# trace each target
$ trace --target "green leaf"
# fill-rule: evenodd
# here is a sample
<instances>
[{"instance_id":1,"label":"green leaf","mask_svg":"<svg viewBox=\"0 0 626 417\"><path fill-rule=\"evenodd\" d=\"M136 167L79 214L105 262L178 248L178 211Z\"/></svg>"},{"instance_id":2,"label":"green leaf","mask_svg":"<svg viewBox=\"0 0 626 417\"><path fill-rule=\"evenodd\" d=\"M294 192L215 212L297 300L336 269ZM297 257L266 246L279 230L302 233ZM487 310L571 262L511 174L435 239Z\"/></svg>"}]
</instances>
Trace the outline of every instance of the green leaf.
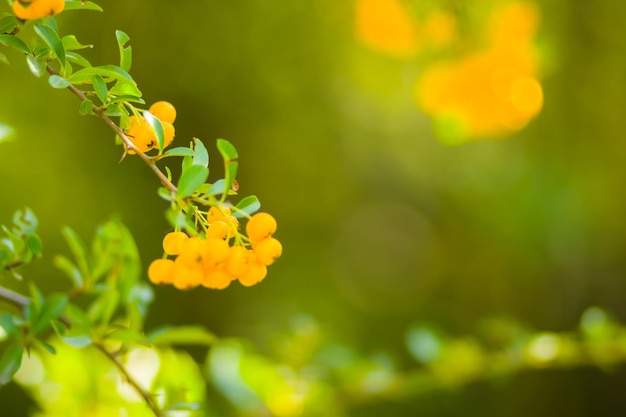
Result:
<instances>
[{"instance_id":1,"label":"green leaf","mask_svg":"<svg viewBox=\"0 0 626 417\"><path fill-rule=\"evenodd\" d=\"M0 35L0 43L7 46L11 47L18 52L23 53L27 55L31 55L31 50L29 46L21 39L15 36L11 35Z\"/></svg>"},{"instance_id":2,"label":"green leaf","mask_svg":"<svg viewBox=\"0 0 626 417\"><path fill-rule=\"evenodd\" d=\"M163 187L159 187L158 192L159 197L163 198L164 200L169 201L171 202L173 199L171 194L170 191Z\"/></svg>"},{"instance_id":3,"label":"green leaf","mask_svg":"<svg viewBox=\"0 0 626 417\"><path fill-rule=\"evenodd\" d=\"M36 59L36 58L28 54L27 59L28 66L31 72L32 73L37 77L41 77L45 72L45 60Z\"/></svg>"},{"instance_id":4,"label":"green leaf","mask_svg":"<svg viewBox=\"0 0 626 417\"><path fill-rule=\"evenodd\" d=\"M21 363L24 351L24 347L20 344L11 344L5 351L0 361L0 385L4 385L11 381L11 379L15 373L19 370Z\"/></svg>"},{"instance_id":5,"label":"green leaf","mask_svg":"<svg viewBox=\"0 0 626 417\"><path fill-rule=\"evenodd\" d=\"M42 249L42 242L40 238L36 235L35 234L28 236L28 237L26 241L26 245L34 257L37 257L41 255Z\"/></svg>"},{"instance_id":6,"label":"green leaf","mask_svg":"<svg viewBox=\"0 0 626 417\"><path fill-rule=\"evenodd\" d=\"M196 345L209 346L216 340L216 336L201 326L164 326L150 332L147 336L150 341L156 345Z\"/></svg>"},{"instance_id":7,"label":"green leaf","mask_svg":"<svg viewBox=\"0 0 626 417\"><path fill-rule=\"evenodd\" d=\"M184 198L193 194L198 188L202 184L207 180L209 173L208 168L200 165L192 165L183 171L178 184L177 197Z\"/></svg>"},{"instance_id":8,"label":"green leaf","mask_svg":"<svg viewBox=\"0 0 626 417\"><path fill-rule=\"evenodd\" d=\"M20 329L16 323L14 316L8 313L4 312L0 312L0 326L4 329L6 333L12 337L17 337L20 333Z\"/></svg>"},{"instance_id":9,"label":"green leaf","mask_svg":"<svg viewBox=\"0 0 626 417\"><path fill-rule=\"evenodd\" d=\"M60 317L68 303L67 295L59 293L49 296L45 301L39 315L31 328L31 333L35 335L48 327L51 321Z\"/></svg>"},{"instance_id":10,"label":"green leaf","mask_svg":"<svg viewBox=\"0 0 626 417\"><path fill-rule=\"evenodd\" d=\"M252 214L260 209L260 203L258 199L255 195L251 195L244 198L235 206L235 210L233 210L233 215L236 217L242 218Z\"/></svg>"},{"instance_id":11,"label":"green leaf","mask_svg":"<svg viewBox=\"0 0 626 417\"><path fill-rule=\"evenodd\" d=\"M58 24L55 18L56 17L47 17L43 18L43 23L48 26L52 28L54 31L58 33Z\"/></svg>"},{"instance_id":12,"label":"green leaf","mask_svg":"<svg viewBox=\"0 0 626 417\"><path fill-rule=\"evenodd\" d=\"M217 139L217 147L224 161L225 169L225 190L230 190L234 181L236 177L238 166L238 153L235 147L228 141L224 139ZM222 200L225 200L227 192L222 195Z\"/></svg>"},{"instance_id":13,"label":"green leaf","mask_svg":"<svg viewBox=\"0 0 626 417\"><path fill-rule=\"evenodd\" d=\"M61 255L57 255L53 260L54 266L61 270L71 281L75 288L81 288L83 285L83 278L80 271L77 266L67 258Z\"/></svg>"},{"instance_id":14,"label":"green leaf","mask_svg":"<svg viewBox=\"0 0 626 417\"><path fill-rule=\"evenodd\" d=\"M20 233L24 235L29 235L35 233L38 226L38 220L33 211L27 207L21 210L16 211L13 216L13 222L18 228Z\"/></svg>"},{"instance_id":15,"label":"green leaf","mask_svg":"<svg viewBox=\"0 0 626 417\"><path fill-rule=\"evenodd\" d=\"M51 75L48 80L49 84L54 88L61 89L67 88L71 84L64 78L58 75Z\"/></svg>"},{"instance_id":16,"label":"green leaf","mask_svg":"<svg viewBox=\"0 0 626 417\"><path fill-rule=\"evenodd\" d=\"M9 60L8 59L4 53L0 52L0 62L1 62L5 64L9 64Z\"/></svg>"},{"instance_id":17,"label":"green leaf","mask_svg":"<svg viewBox=\"0 0 626 417\"><path fill-rule=\"evenodd\" d=\"M151 113L147 110L142 113L144 118L152 128L156 136L159 150L161 152L164 147L164 143L165 141L163 127L161 121Z\"/></svg>"},{"instance_id":18,"label":"green leaf","mask_svg":"<svg viewBox=\"0 0 626 417\"><path fill-rule=\"evenodd\" d=\"M39 344L47 351L51 354L54 355L56 355L56 349L51 345L47 343L40 340L38 340Z\"/></svg>"},{"instance_id":19,"label":"green leaf","mask_svg":"<svg viewBox=\"0 0 626 417\"><path fill-rule=\"evenodd\" d=\"M79 114L83 115L87 115L91 113L94 107L94 105L92 101L88 99L84 99L81 103L79 107Z\"/></svg>"},{"instance_id":20,"label":"green leaf","mask_svg":"<svg viewBox=\"0 0 626 417\"><path fill-rule=\"evenodd\" d=\"M87 67L75 72L68 80L73 84L91 84L93 75L100 75L108 82L114 80L127 80L134 83L134 81L128 73L119 67L111 65L103 65L105 66L91 67Z\"/></svg>"},{"instance_id":21,"label":"green leaf","mask_svg":"<svg viewBox=\"0 0 626 417\"><path fill-rule=\"evenodd\" d=\"M108 89L106 83L103 78L99 75L94 75L92 78L92 84L95 92L97 96L103 104L107 101Z\"/></svg>"},{"instance_id":22,"label":"green leaf","mask_svg":"<svg viewBox=\"0 0 626 417\"><path fill-rule=\"evenodd\" d=\"M0 34L9 33L13 31L18 25L19 23L16 17L12 15L8 15L0 19Z\"/></svg>"},{"instance_id":23,"label":"green leaf","mask_svg":"<svg viewBox=\"0 0 626 417\"><path fill-rule=\"evenodd\" d=\"M117 96L113 98L109 99L107 106L110 107L111 104L114 104L122 102L130 102L142 104L145 104L145 101L141 98L137 96L127 95L123 95L121 96ZM109 92L114 95L113 90L115 89L115 85Z\"/></svg>"},{"instance_id":24,"label":"green leaf","mask_svg":"<svg viewBox=\"0 0 626 417\"><path fill-rule=\"evenodd\" d=\"M111 88L110 93L117 96L126 96L131 97L136 100L142 96L142 93L139 89L134 81L130 81L125 79L122 79L117 81L115 85ZM140 98L139 101L144 102Z\"/></svg>"},{"instance_id":25,"label":"green leaf","mask_svg":"<svg viewBox=\"0 0 626 417\"><path fill-rule=\"evenodd\" d=\"M64 48L67 54L67 51L79 50L89 48L93 48L93 45L85 45L79 42L76 37L75 35L67 35L62 38L62 43Z\"/></svg>"},{"instance_id":26,"label":"green leaf","mask_svg":"<svg viewBox=\"0 0 626 417\"><path fill-rule=\"evenodd\" d=\"M98 11L102 12L103 10L100 6L90 1L83 2L82 0L66 0L65 6L65 10L89 10Z\"/></svg>"},{"instance_id":27,"label":"green leaf","mask_svg":"<svg viewBox=\"0 0 626 417\"><path fill-rule=\"evenodd\" d=\"M73 52L66 52L66 59L71 62L79 65L85 68L91 67L91 63L85 58L81 55L77 53Z\"/></svg>"},{"instance_id":28,"label":"green leaf","mask_svg":"<svg viewBox=\"0 0 626 417\"><path fill-rule=\"evenodd\" d=\"M63 67L65 66L65 51L61 40L57 32L51 27L47 25L43 24L35 24L35 31L42 39L54 52Z\"/></svg>"},{"instance_id":29,"label":"green leaf","mask_svg":"<svg viewBox=\"0 0 626 417\"><path fill-rule=\"evenodd\" d=\"M194 156L194 150L184 147L177 147L167 150L161 157L161 158L167 156Z\"/></svg>"},{"instance_id":30,"label":"green leaf","mask_svg":"<svg viewBox=\"0 0 626 417\"><path fill-rule=\"evenodd\" d=\"M114 288L109 288L109 290L104 293L93 302L90 306L87 314L91 323L95 323L98 322L104 324L108 324L113 316L118 306L120 299L119 292Z\"/></svg>"},{"instance_id":31,"label":"green leaf","mask_svg":"<svg viewBox=\"0 0 626 417\"><path fill-rule=\"evenodd\" d=\"M64 226L62 229L62 233L73 255L77 265L81 273L84 277L88 277L90 274L90 269L88 257L88 252L85 244L76 232L68 226Z\"/></svg>"},{"instance_id":32,"label":"green leaf","mask_svg":"<svg viewBox=\"0 0 626 417\"><path fill-rule=\"evenodd\" d=\"M209 161L209 156L207 151L204 145L200 139L194 137L194 142L195 146L193 160L193 165L198 165L208 167Z\"/></svg>"},{"instance_id":33,"label":"green leaf","mask_svg":"<svg viewBox=\"0 0 626 417\"><path fill-rule=\"evenodd\" d=\"M116 36L118 44L120 56L120 67L126 71L130 71L132 63L132 46L125 47L125 44L130 41L129 36L125 33L119 30L116 30Z\"/></svg>"},{"instance_id":34,"label":"green leaf","mask_svg":"<svg viewBox=\"0 0 626 417\"><path fill-rule=\"evenodd\" d=\"M86 334L82 333L75 335L71 332L66 335L61 337L63 341L73 347L78 348L83 348L92 344L92 340L90 336Z\"/></svg>"}]
</instances>

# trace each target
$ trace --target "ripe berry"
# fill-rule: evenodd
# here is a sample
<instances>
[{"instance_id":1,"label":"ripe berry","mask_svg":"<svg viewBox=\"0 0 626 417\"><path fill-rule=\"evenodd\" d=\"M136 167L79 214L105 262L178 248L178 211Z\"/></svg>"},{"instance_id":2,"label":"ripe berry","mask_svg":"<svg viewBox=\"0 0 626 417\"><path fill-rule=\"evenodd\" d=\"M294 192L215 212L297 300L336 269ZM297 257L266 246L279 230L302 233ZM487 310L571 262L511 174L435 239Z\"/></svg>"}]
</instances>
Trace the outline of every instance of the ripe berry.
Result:
<instances>
[{"instance_id":1,"label":"ripe berry","mask_svg":"<svg viewBox=\"0 0 626 417\"><path fill-rule=\"evenodd\" d=\"M16 17L23 20L33 20L45 17L50 17L60 13L64 10L65 4L65 0L34 0L30 2L25 1L21 2L19 0L15 0L13 4L13 11ZM28 3L25 7L23 3Z\"/></svg>"},{"instance_id":2,"label":"ripe berry","mask_svg":"<svg viewBox=\"0 0 626 417\"><path fill-rule=\"evenodd\" d=\"M151 113L161 120L161 122L166 122L171 124L175 121L176 117L176 110L174 106L170 103L166 101L158 101L151 105L149 109L150 113Z\"/></svg>"},{"instance_id":3,"label":"ripe berry","mask_svg":"<svg viewBox=\"0 0 626 417\"><path fill-rule=\"evenodd\" d=\"M233 277L239 277L247 271L249 267L249 260L248 251L245 247L241 246L232 246L229 251L229 255L225 262L225 266L228 273Z\"/></svg>"},{"instance_id":4,"label":"ripe berry","mask_svg":"<svg viewBox=\"0 0 626 417\"><path fill-rule=\"evenodd\" d=\"M174 138L175 134L175 129L173 125L171 123L167 122L162 122L162 125L164 133L164 143L163 148L164 148L170 145ZM154 146L158 147L158 144Z\"/></svg>"},{"instance_id":5,"label":"ripe berry","mask_svg":"<svg viewBox=\"0 0 626 417\"><path fill-rule=\"evenodd\" d=\"M281 256L282 252L282 244L276 239L271 237L262 240L258 242L253 246L253 250L256 255L257 259L261 264L266 265L271 265L277 258Z\"/></svg>"},{"instance_id":6,"label":"ripe berry","mask_svg":"<svg viewBox=\"0 0 626 417\"><path fill-rule=\"evenodd\" d=\"M201 286L202 285L207 288L216 289L223 289L227 288L230 284L232 280L231 274L230 276L227 271L222 268L217 268L205 273Z\"/></svg>"},{"instance_id":7,"label":"ripe berry","mask_svg":"<svg viewBox=\"0 0 626 417\"><path fill-rule=\"evenodd\" d=\"M148 269L148 276L151 282L155 284L171 283L173 278L172 274L174 267L174 262L169 259L155 259L150 265Z\"/></svg>"},{"instance_id":8,"label":"ripe berry","mask_svg":"<svg viewBox=\"0 0 626 417\"><path fill-rule=\"evenodd\" d=\"M241 274L238 278L241 284L245 286L251 286L256 284L260 282L264 279L267 274L267 267L256 260L256 255L252 251L248 251L249 261L249 266L245 273Z\"/></svg>"},{"instance_id":9,"label":"ripe berry","mask_svg":"<svg viewBox=\"0 0 626 417\"><path fill-rule=\"evenodd\" d=\"M181 232L169 232L164 238L162 243L164 251L169 255L179 255L181 251L183 243L189 238L185 233Z\"/></svg>"},{"instance_id":10,"label":"ripe berry","mask_svg":"<svg viewBox=\"0 0 626 417\"><path fill-rule=\"evenodd\" d=\"M277 231L277 222L270 214L261 212L252 216L246 225L246 232L251 242L254 243L269 237Z\"/></svg>"},{"instance_id":11,"label":"ripe berry","mask_svg":"<svg viewBox=\"0 0 626 417\"><path fill-rule=\"evenodd\" d=\"M143 117L133 116L130 117L130 126L127 131L127 136L132 143L142 152L146 152L157 146L157 142L156 135L147 121ZM130 155L136 152L129 150Z\"/></svg>"}]
</instances>

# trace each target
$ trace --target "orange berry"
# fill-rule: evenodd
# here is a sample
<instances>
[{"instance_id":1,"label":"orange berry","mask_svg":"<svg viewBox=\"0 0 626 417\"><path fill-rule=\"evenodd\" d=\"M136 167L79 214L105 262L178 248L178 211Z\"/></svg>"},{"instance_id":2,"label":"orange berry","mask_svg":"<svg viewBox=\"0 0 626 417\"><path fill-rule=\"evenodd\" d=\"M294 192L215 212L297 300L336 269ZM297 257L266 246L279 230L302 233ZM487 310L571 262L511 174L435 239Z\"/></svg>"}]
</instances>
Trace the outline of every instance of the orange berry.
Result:
<instances>
[{"instance_id":1,"label":"orange berry","mask_svg":"<svg viewBox=\"0 0 626 417\"><path fill-rule=\"evenodd\" d=\"M229 234L229 226L224 221L219 220L211 223L209 227L206 232L206 236L207 238L211 237L215 238L224 239L226 238L227 234Z\"/></svg>"},{"instance_id":2,"label":"orange berry","mask_svg":"<svg viewBox=\"0 0 626 417\"><path fill-rule=\"evenodd\" d=\"M208 238L205 242L205 250L203 254L203 266L206 268L210 268L214 267L224 261L228 257L229 251L229 246L227 242L222 239L216 238Z\"/></svg>"},{"instance_id":3,"label":"orange berry","mask_svg":"<svg viewBox=\"0 0 626 417\"><path fill-rule=\"evenodd\" d=\"M179 255L181 251L183 243L189 238L185 233L181 232L169 232L164 238L162 243L164 251L169 255Z\"/></svg>"},{"instance_id":4,"label":"orange berry","mask_svg":"<svg viewBox=\"0 0 626 417\"><path fill-rule=\"evenodd\" d=\"M228 273L233 277L238 277L245 273L249 267L249 260L248 251L245 247L241 246L234 246L230 248L229 255L225 262L225 266Z\"/></svg>"},{"instance_id":5,"label":"orange berry","mask_svg":"<svg viewBox=\"0 0 626 417\"><path fill-rule=\"evenodd\" d=\"M231 284L232 278L227 271L222 268L215 268L205 273L202 283L203 287L214 289L225 289Z\"/></svg>"},{"instance_id":6,"label":"orange berry","mask_svg":"<svg viewBox=\"0 0 626 417\"><path fill-rule=\"evenodd\" d=\"M257 242L269 237L277 231L277 223L273 216L267 213L261 212L252 216L246 225L246 232L251 242Z\"/></svg>"},{"instance_id":7,"label":"orange berry","mask_svg":"<svg viewBox=\"0 0 626 417\"><path fill-rule=\"evenodd\" d=\"M142 152L146 152L158 146L156 136L148 122L142 117L134 116L134 115L129 118L131 123L126 133L129 140ZM129 150L130 155L136 152Z\"/></svg>"},{"instance_id":8,"label":"orange berry","mask_svg":"<svg viewBox=\"0 0 626 417\"><path fill-rule=\"evenodd\" d=\"M29 2L25 1L21 2L17 0L13 4L13 12L19 19L26 20L33 20L45 17L50 17L60 13L64 10L65 4L65 0L34 0ZM21 3L29 3L26 7Z\"/></svg>"},{"instance_id":9,"label":"orange berry","mask_svg":"<svg viewBox=\"0 0 626 417\"><path fill-rule=\"evenodd\" d=\"M188 289L196 287L202 283L203 277L203 272L199 265L194 265L190 266L182 262L179 262L178 258L174 263L174 267L172 273L173 277L172 284L178 289Z\"/></svg>"},{"instance_id":10,"label":"orange berry","mask_svg":"<svg viewBox=\"0 0 626 417\"><path fill-rule=\"evenodd\" d=\"M222 221L228 224L229 223L229 219L231 212L230 208L224 207L218 207L212 206L209 210L207 214L207 220L210 224L216 221Z\"/></svg>"},{"instance_id":11,"label":"orange berry","mask_svg":"<svg viewBox=\"0 0 626 417\"><path fill-rule=\"evenodd\" d=\"M151 282L155 284L172 283L172 274L174 266L174 262L169 259L155 259L150 265L148 269L148 276Z\"/></svg>"},{"instance_id":12,"label":"orange berry","mask_svg":"<svg viewBox=\"0 0 626 417\"><path fill-rule=\"evenodd\" d=\"M175 134L175 129L173 125L171 123L167 122L162 122L162 125L164 133L164 148L170 145L172 142L174 138Z\"/></svg>"},{"instance_id":13,"label":"orange berry","mask_svg":"<svg viewBox=\"0 0 626 417\"><path fill-rule=\"evenodd\" d=\"M175 121L176 117L176 110L174 106L170 103L166 101L158 101L151 105L148 111L158 118L164 123L166 122L171 124Z\"/></svg>"},{"instance_id":14,"label":"orange berry","mask_svg":"<svg viewBox=\"0 0 626 417\"><path fill-rule=\"evenodd\" d=\"M198 237L191 237L191 238L184 240L181 246L179 255L176 260L177 262L188 267L199 267L203 261L206 248L206 241Z\"/></svg>"},{"instance_id":15,"label":"orange berry","mask_svg":"<svg viewBox=\"0 0 626 417\"><path fill-rule=\"evenodd\" d=\"M277 258L281 256L282 252L282 244L276 239L271 237L262 240L253 245L253 249L257 257L257 260L262 264L267 265L271 265Z\"/></svg>"},{"instance_id":16,"label":"orange berry","mask_svg":"<svg viewBox=\"0 0 626 417\"><path fill-rule=\"evenodd\" d=\"M251 286L256 284L260 282L264 279L267 274L267 266L257 263L252 263L247 271L238 278L240 283L245 286Z\"/></svg>"}]
</instances>

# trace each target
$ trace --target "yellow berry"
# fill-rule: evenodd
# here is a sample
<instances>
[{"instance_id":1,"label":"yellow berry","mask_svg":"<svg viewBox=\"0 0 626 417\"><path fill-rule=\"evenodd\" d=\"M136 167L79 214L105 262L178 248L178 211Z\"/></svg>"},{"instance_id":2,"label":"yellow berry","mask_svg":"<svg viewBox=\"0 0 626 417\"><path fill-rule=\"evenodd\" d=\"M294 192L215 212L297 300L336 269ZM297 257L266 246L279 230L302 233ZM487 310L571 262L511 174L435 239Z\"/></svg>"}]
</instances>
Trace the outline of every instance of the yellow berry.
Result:
<instances>
[{"instance_id":1,"label":"yellow berry","mask_svg":"<svg viewBox=\"0 0 626 417\"><path fill-rule=\"evenodd\" d=\"M161 120L161 122L172 124L176 118L176 110L174 106L170 103L166 101L158 101L151 105L148 111Z\"/></svg>"},{"instance_id":2,"label":"yellow berry","mask_svg":"<svg viewBox=\"0 0 626 417\"><path fill-rule=\"evenodd\" d=\"M212 223L218 221L224 222L228 224L229 223L229 219L231 212L230 208L224 207L218 207L220 208L214 206L210 208L207 214L207 222Z\"/></svg>"},{"instance_id":3,"label":"yellow berry","mask_svg":"<svg viewBox=\"0 0 626 417\"><path fill-rule=\"evenodd\" d=\"M175 129L173 125L171 123L167 122L162 122L162 125L164 133L164 148L170 145L172 142L174 138L175 134Z\"/></svg>"},{"instance_id":4,"label":"yellow berry","mask_svg":"<svg viewBox=\"0 0 626 417\"><path fill-rule=\"evenodd\" d=\"M206 241L198 237L191 237L191 238L184 240L181 246L179 255L176 260L177 262L188 267L199 267L203 261L206 248Z\"/></svg>"},{"instance_id":5,"label":"yellow berry","mask_svg":"<svg viewBox=\"0 0 626 417\"><path fill-rule=\"evenodd\" d=\"M206 232L206 236L207 238L211 237L215 238L224 239L226 238L227 234L229 234L229 226L223 221L219 220L211 223L209 227Z\"/></svg>"},{"instance_id":6,"label":"yellow berry","mask_svg":"<svg viewBox=\"0 0 626 417\"><path fill-rule=\"evenodd\" d=\"M229 251L229 246L227 242L222 239L216 238L207 238L205 241L205 249L203 255L203 266L206 268L211 268L223 262L228 257Z\"/></svg>"},{"instance_id":7,"label":"yellow berry","mask_svg":"<svg viewBox=\"0 0 626 417\"><path fill-rule=\"evenodd\" d=\"M29 2L25 1L21 2L17 0L13 4L13 12L19 19L26 20L33 20L45 17L50 17L60 13L64 10L65 4L65 0L34 0ZM26 7L23 3L29 3Z\"/></svg>"},{"instance_id":8,"label":"yellow berry","mask_svg":"<svg viewBox=\"0 0 626 417\"><path fill-rule=\"evenodd\" d=\"M150 125L143 117L135 116L134 115L130 117L130 126L127 131L126 134L129 140L142 152L146 152L158 146L156 136ZM134 150L129 150L129 154L134 154Z\"/></svg>"},{"instance_id":9,"label":"yellow berry","mask_svg":"<svg viewBox=\"0 0 626 417\"><path fill-rule=\"evenodd\" d=\"M267 265L271 265L277 258L281 256L282 252L282 246L280 242L275 238L269 237L258 242L254 244L253 249L256 255L258 261L262 264Z\"/></svg>"},{"instance_id":10,"label":"yellow berry","mask_svg":"<svg viewBox=\"0 0 626 417\"><path fill-rule=\"evenodd\" d=\"M172 283L172 274L174 266L174 262L169 259L155 259L150 265L148 269L148 276L151 282L155 284Z\"/></svg>"},{"instance_id":11,"label":"yellow berry","mask_svg":"<svg viewBox=\"0 0 626 417\"><path fill-rule=\"evenodd\" d=\"M242 274L238 278L241 284L245 286L251 286L256 284L260 282L264 279L267 274L267 268L264 264L259 263L256 257L252 251L248 251L249 257L249 266L247 270Z\"/></svg>"},{"instance_id":12,"label":"yellow berry","mask_svg":"<svg viewBox=\"0 0 626 417\"><path fill-rule=\"evenodd\" d=\"M169 232L164 238L162 243L164 251L169 255L179 255L181 251L183 243L189 238L185 233L181 232Z\"/></svg>"},{"instance_id":13,"label":"yellow berry","mask_svg":"<svg viewBox=\"0 0 626 417\"><path fill-rule=\"evenodd\" d=\"M238 277L245 273L249 267L249 260L248 251L245 247L241 246L232 246L229 251L229 255L225 262L225 266L228 273L233 277Z\"/></svg>"},{"instance_id":14,"label":"yellow berry","mask_svg":"<svg viewBox=\"0 0 626 417\"><path fill-rule=\"evenodd\" d=\"M196 287L202 283L203 277L203 272L199 265L194 265L190 266L182 262L178 262L178 258L174 263L174 267L172 273L173 277L172 282L177 289L188 289Z\"/></svg>"},{"instance_id":15,"label":"yellow berry","mask_svg":"<svg viewBox=\"0 0 626 417\"><path fill-rule=\"evenodd\" d=\"M257 242L269 237L277 231L277 222L270 214L261 212L252 216L246 225L246 232L251 242Z\"/></svg>"},{"instance_id":16,"label":"yellow berry","mask_svg":"<svg viewBox=\"0 0 626 417\"><path fill-rule=\"evenodd\" d=\"M225 289L231 284L232 278L227 271L222 268L215 268L205 273L202 283L203 287L214 289Z\"/></svg>"}]
</instances>

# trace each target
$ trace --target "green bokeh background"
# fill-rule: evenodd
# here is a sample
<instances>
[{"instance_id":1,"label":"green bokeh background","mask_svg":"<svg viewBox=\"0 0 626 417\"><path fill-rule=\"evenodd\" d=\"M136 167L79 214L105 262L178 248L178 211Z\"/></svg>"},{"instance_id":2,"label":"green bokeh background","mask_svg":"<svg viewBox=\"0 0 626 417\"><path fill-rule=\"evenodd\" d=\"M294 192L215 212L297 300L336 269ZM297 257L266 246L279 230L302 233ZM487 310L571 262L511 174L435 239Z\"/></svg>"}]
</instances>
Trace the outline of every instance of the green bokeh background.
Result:
<instances>
[{"instance_id":1,"label":"green bokeh background","mask_svg":"<svg viewBox=\"0 0 626 417\"><path fill-rule=\"evenodd\" d=\"M240 150L240 192L259 195L264 209L277 217L284 253L262 284L248 289L236 284L224 291L156 289L156 299L146 325L202 323L221 336L248 337L263 351L300 313L312 316L330 335L365 352L387 351L410 366L403 343L405 329L414 321L433 321L457 335L473 333L480 318L509 315L538 329L556 331L574 329L584 308L596 304L626 319L626 233L625 208L626 54L626 5L612 0L584 1L540 0L543 17L540 35L545 59L544 110L526 129L504 141L481 141L451 148L434 139L429 120L413 105L412 86L421 69L416 63L389 58L362 47L352 36L353 4L328 0L273 2L257 0L141 0L130 2L101 2L106 13L72 12L57 17L62 34L75 33L82 42L96 45L85 54L95 64L117 63L116 28L130 34L134 55L133 73L148 103L166 99L177 106L176 143L183 147L192 136L200 137L211 151L213 180L219 178L221 169L214 139L228 138ZM120 217L136 237L144 264L161 255L160 241L168 229L163 213L167 204L156 195L158 181L140 160L130 157L118 164L121 153L110 130L96 118L78 116L78 102L71 94L49 88L45 79L33 78L19 54L11 53L11 66L0 66L0 122L14 128L13 140L0 143L0 221L7 224L15 210L27 205L37 213L46 255L67 252L59 228L68 224L89 240L96 226L114 214ZM626 411L626 373L585 369L527 374L500 386L478 383L462 391L354 410L353 416L401 415L552 416L618 415ZM24 271L48 289L60 289L65 284L47 256ZM17 388L0 389L0 403L11 403L16 417L25 406L9 399Z\"/></svg>"}]
</instances>

